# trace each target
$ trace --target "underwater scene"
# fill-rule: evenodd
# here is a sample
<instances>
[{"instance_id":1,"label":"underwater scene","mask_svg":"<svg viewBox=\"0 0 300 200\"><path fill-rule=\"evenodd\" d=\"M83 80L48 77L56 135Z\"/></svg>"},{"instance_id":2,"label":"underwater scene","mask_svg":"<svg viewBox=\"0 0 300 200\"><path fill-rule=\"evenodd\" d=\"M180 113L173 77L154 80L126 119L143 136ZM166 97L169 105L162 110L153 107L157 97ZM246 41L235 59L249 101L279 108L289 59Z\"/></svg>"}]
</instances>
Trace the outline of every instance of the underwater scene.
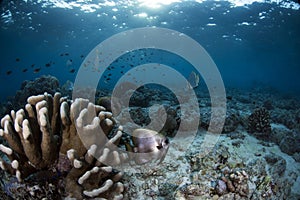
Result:
<instances>
[{"instance_id":1,"label":"underwater scene","mask_svg":"<svg viewBox=\"0 0 300 200\"><path fill-rule=\"evenodd\" d=\"M300 200L300 3L296 0L111 0L0 0L0 120L0 199L6 200L15 199L99 199L118 200L122 199L197 200L208 199L241 200Z\"/></svg>"}]
</instances>

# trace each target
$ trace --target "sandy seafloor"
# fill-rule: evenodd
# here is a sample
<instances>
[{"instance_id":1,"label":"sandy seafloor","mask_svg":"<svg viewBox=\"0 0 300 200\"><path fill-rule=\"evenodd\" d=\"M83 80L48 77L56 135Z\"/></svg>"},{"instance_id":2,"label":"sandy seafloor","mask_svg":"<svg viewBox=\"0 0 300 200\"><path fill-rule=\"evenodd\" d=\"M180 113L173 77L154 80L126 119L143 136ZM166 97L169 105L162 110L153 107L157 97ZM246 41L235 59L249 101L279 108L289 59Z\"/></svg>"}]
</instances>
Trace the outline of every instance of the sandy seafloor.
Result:
<instances>
[{"instance_id":1,"label":"sandy seafloor","mask_svg":"<svg viewBox=\"0 0 300 200\"><path fill-rule=\"evenodd\" d=\"M298 136L294 138L294 142L287 145L292 149L299 148L299 134L297 131L299 124L298 119L293 126L287 125L296 119L299 112L299 104L297 100L287 96L282 96L278 93L266 94L267 89L258 89L251 92L247 92L235 89L226 90L232 96L231 100L227 101L227 112L226 121L230 118L228 113L235 113L239 122L236 128L232 128L229 132L221 134L212 151L203 157L201 146L203 142L206 130L201 127L195 137L177 138L170 142L176 145L170 147L167 157L162 164L151 170L143 174L134 174L126 176L125 181L127 185L126 198L131 199L296 199L300 199L300 173L299 152L292 155L283 152L291 153L285 148L284 139L296 131ZM256 107L264 107L263 104L268 99L272 101L273 108L269 110L271 118L271 134L266 138L262 138L256 134L250 133L246 127L247 118ZM245 174L241 176L240 182L235 185L235 191L228 191L228 184L225 191L215 189L219 179L220 181L224 176L228 180L231 174ZM200 109L205 110L205 98L200 101ZM205 121L205 114L201 113L202 118L199 121ZM187 152L182 150L189 146ZM230 126L229 123L225 123L225 127ZM244 196L242 190L247 191Z\"/></svg>"}]
</instances>

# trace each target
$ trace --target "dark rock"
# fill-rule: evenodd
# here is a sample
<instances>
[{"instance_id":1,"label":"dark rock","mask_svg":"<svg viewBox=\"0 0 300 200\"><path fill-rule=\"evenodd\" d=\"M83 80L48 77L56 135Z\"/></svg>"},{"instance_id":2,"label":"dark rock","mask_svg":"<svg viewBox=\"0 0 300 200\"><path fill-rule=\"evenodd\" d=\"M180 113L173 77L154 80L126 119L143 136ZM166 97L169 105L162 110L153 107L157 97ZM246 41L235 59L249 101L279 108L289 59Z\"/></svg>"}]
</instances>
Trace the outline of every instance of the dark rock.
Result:
<instances>
[{"instance_id":1,"label":"dark rock","mask_svg":"<svg viewBox=\"0 0 300 200\"><path fill-rule=\"evenodd\" d=\"M294 133L293 135L284 137L280 143L279 146L282 152L286 153L290 155L292 155L297 152L300 152L300 139L298 134L297 137Z\"/></svg>"},{"instance_id":2,"label":"dark rock","mask_svg":"<svg viewBox=\"0 0 300 200\"><path fill-rule=\"evenodd\" d=\"M300 162L300 153L295 153L293 156L293 157L296 162Z\"/></svg>"},{"instance_id":3,"label":"dark rock","mask_svg":"<svg viewBox=\"0 0 300 200\"><path fill-rule=\"evenodd\" d=\"M270 141L271 141L279 145L283 138L287 136L287 135L291 135L292 133L293 132L288 129L284 127L273 127L269 137Z\"/></svg>"},{"instance_id":4,"label":"dark rock","mask_svg":"<svg viewBox=\"0 0 300 200\"><path fill-rule=\"evenodd\" d=\"M278 174L279 176L283 175L284 171L285 173L286 167L286 162L282 157L280 160L273 165L272 169L272 173L274 174Z\"/></svg>"},{"instance_id":5,"label":"dark rock","mask_svg":"<svg viewBox=\"0 0 300 200\"><path fill-rule=\"evenodd\" d=\"M57 78L53 76L47 75L49 76L42 76L32 81L25 80L22 84L20 90L17 91L15 96L10 99L9 99L11 103L13 108L16 110L20 109L21 107L27 103L27 99L29 96L42 94L46 92L49 94L54 95L55 93L60 91L59 86L59 82Z\"/></svg>"},{"instance_id":6,"label":"dark rock","mask_svg":"<svg viewBox=\"0 0 300 200\"><path fill-rule=\"evenodd\" d=\"M272 101L271 100L267 100L263 102L263 107L268 110L270 110L274 109L273 104L272 106Z\"/></svg>"},{"instance_id":7,"label":"dark rock","mask_svg":"<svg viewBox=\"0 0 300 200\"><path fill-rule=\"evenodd\" d=\"M223 132L226 133L232 132L235 131L238 126L240 122L238 114L234 113L230 113L227 117L226 115L225 123L223 128Z\"/></svg>"},{"instance_id":8,"label":"dark rock","mask_svg":"<svg viewBox=\"0 0 300 200\"><path fill-rule=\"evenodd\" d=\"M177 187L177 185L169 183L163 183L165 184L160 184L158 187L160 195L170 199L172 198L173 192L171 191L175 191L175 190Z\"/></svg>"},{"instance_id":9,"label":"dark rock","mask_svg":"<svg viewBox=\"0 0 300 200\"><path fill-rule=\"evenodd\" d=\"M232 132L227 135L227 136L231 138L232 140L236 139L240 139L243 140L246 136L240 132Z\"/></svg>"},{"instance_id":10,"label":"dark rock","mask_svg":"<svg viewBox=\"0 0 300 200\"><path fill-rule=\"evenodd\" d=\"M277 162L281 159L282 159L282 157L277 155L273 153L271 153L264 156L264 157L268 164L275 164Z\"/></svg>"}]
</instances>

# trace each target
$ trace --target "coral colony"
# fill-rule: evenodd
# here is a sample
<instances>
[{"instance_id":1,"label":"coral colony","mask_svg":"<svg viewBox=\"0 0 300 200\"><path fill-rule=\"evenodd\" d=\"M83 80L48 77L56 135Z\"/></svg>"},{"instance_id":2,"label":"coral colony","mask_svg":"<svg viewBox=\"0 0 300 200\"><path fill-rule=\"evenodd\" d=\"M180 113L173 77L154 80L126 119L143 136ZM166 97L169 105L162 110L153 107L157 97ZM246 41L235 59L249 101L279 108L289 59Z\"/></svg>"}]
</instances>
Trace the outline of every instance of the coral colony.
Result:
<instances>
[{"instance_id":1,"label":"coral colony","mask_svg":"<svg viewBox=\"0 0 300 200\"><path fill-rule=\"evenodd\" d=\"M55 93L54 97L46 93L42 95L28 97L25 109L21 109L16 112L11 111L10 115L6 115L1 121L0 135L6 140L9 146L1 144L0 148L7 156L10 162L1 159L0 165L1 169L15 175L19 182L25 181L30 175L35 174L38 176L38 172L49 170L58 173L66 173L65 178L65 191L68 196L78 199L99 197L110 199L122 199L123 195L124 187L120 180L122 177L122 173L113 170L111 166L104 165L106 159L113 159L117 165L124 159L123 155L119 155L116 151L112 152L104 146L111 143L117 144L122 134L120 126L115 135L108 141L92 133L102 129L106 135L111 132L114 122L111 113L105 111L103 107L94 105L86 100L81 99L77 99L72 103L58 93ZM85 147L81 140L83 137L88 139ZM88 112L96 112L96 117L92 118ZM81 135L77 132L76 127L83 130ZM97 161L94 156L99 156Z\"/></svg>"}]
</instances>

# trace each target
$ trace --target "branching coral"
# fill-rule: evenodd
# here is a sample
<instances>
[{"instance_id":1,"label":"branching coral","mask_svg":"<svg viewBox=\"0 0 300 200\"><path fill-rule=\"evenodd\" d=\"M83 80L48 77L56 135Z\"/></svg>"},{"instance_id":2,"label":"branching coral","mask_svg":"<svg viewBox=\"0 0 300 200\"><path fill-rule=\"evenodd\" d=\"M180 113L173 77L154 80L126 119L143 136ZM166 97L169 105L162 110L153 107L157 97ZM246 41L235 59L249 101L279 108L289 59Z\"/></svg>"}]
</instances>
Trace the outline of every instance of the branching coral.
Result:
<instances>
[{"instance_id":1,"label":"branching coral","mask_svg":"<svg viewBox=\"0 0 300 200\"><path fill-rule=\"evenodd\" d=\"M115 122L111 113L106 111L104 107L95 105L84 99L77 99L73 102L63 97L58 92L53 96L46 93L42 95L28 97L25 109L21 109L16 112L12 110L10 114L5 116L1 121L1 125L0 134L7 142L9 146L1 144L0 150L6 154L10 162L3 159L0 160L0 167L10 173L15 175L20 182L25 180L31 174L44 170L54 170L59 171L64 168L67 173L65 181L67 195L77 199L101 197L111 199L122 199L123 185L120 181L123 173L113 170L112 166L108 166L103 163L108 163L119 164L126 159L126 155L121 154L111 148L112 144L117 145L122 135L121 127L117 130L115 134L111 133ZM70 162L66 162L66 156ZM108 140L108 135L112 136Z\"/></svg>"},{"instance_id":2,"label":"branching coral","mask_svg":"<svg viewBox=\"0 0 300 200\"><path fill-rule=\"evenodd\" d=\"M262 108L261 109L257 109L249 116L248 121L248 128L251 133L268 134L272 133L271 132L270 119L270 115L268 111L266 109Z\"/></svg>"}]
</instances>

